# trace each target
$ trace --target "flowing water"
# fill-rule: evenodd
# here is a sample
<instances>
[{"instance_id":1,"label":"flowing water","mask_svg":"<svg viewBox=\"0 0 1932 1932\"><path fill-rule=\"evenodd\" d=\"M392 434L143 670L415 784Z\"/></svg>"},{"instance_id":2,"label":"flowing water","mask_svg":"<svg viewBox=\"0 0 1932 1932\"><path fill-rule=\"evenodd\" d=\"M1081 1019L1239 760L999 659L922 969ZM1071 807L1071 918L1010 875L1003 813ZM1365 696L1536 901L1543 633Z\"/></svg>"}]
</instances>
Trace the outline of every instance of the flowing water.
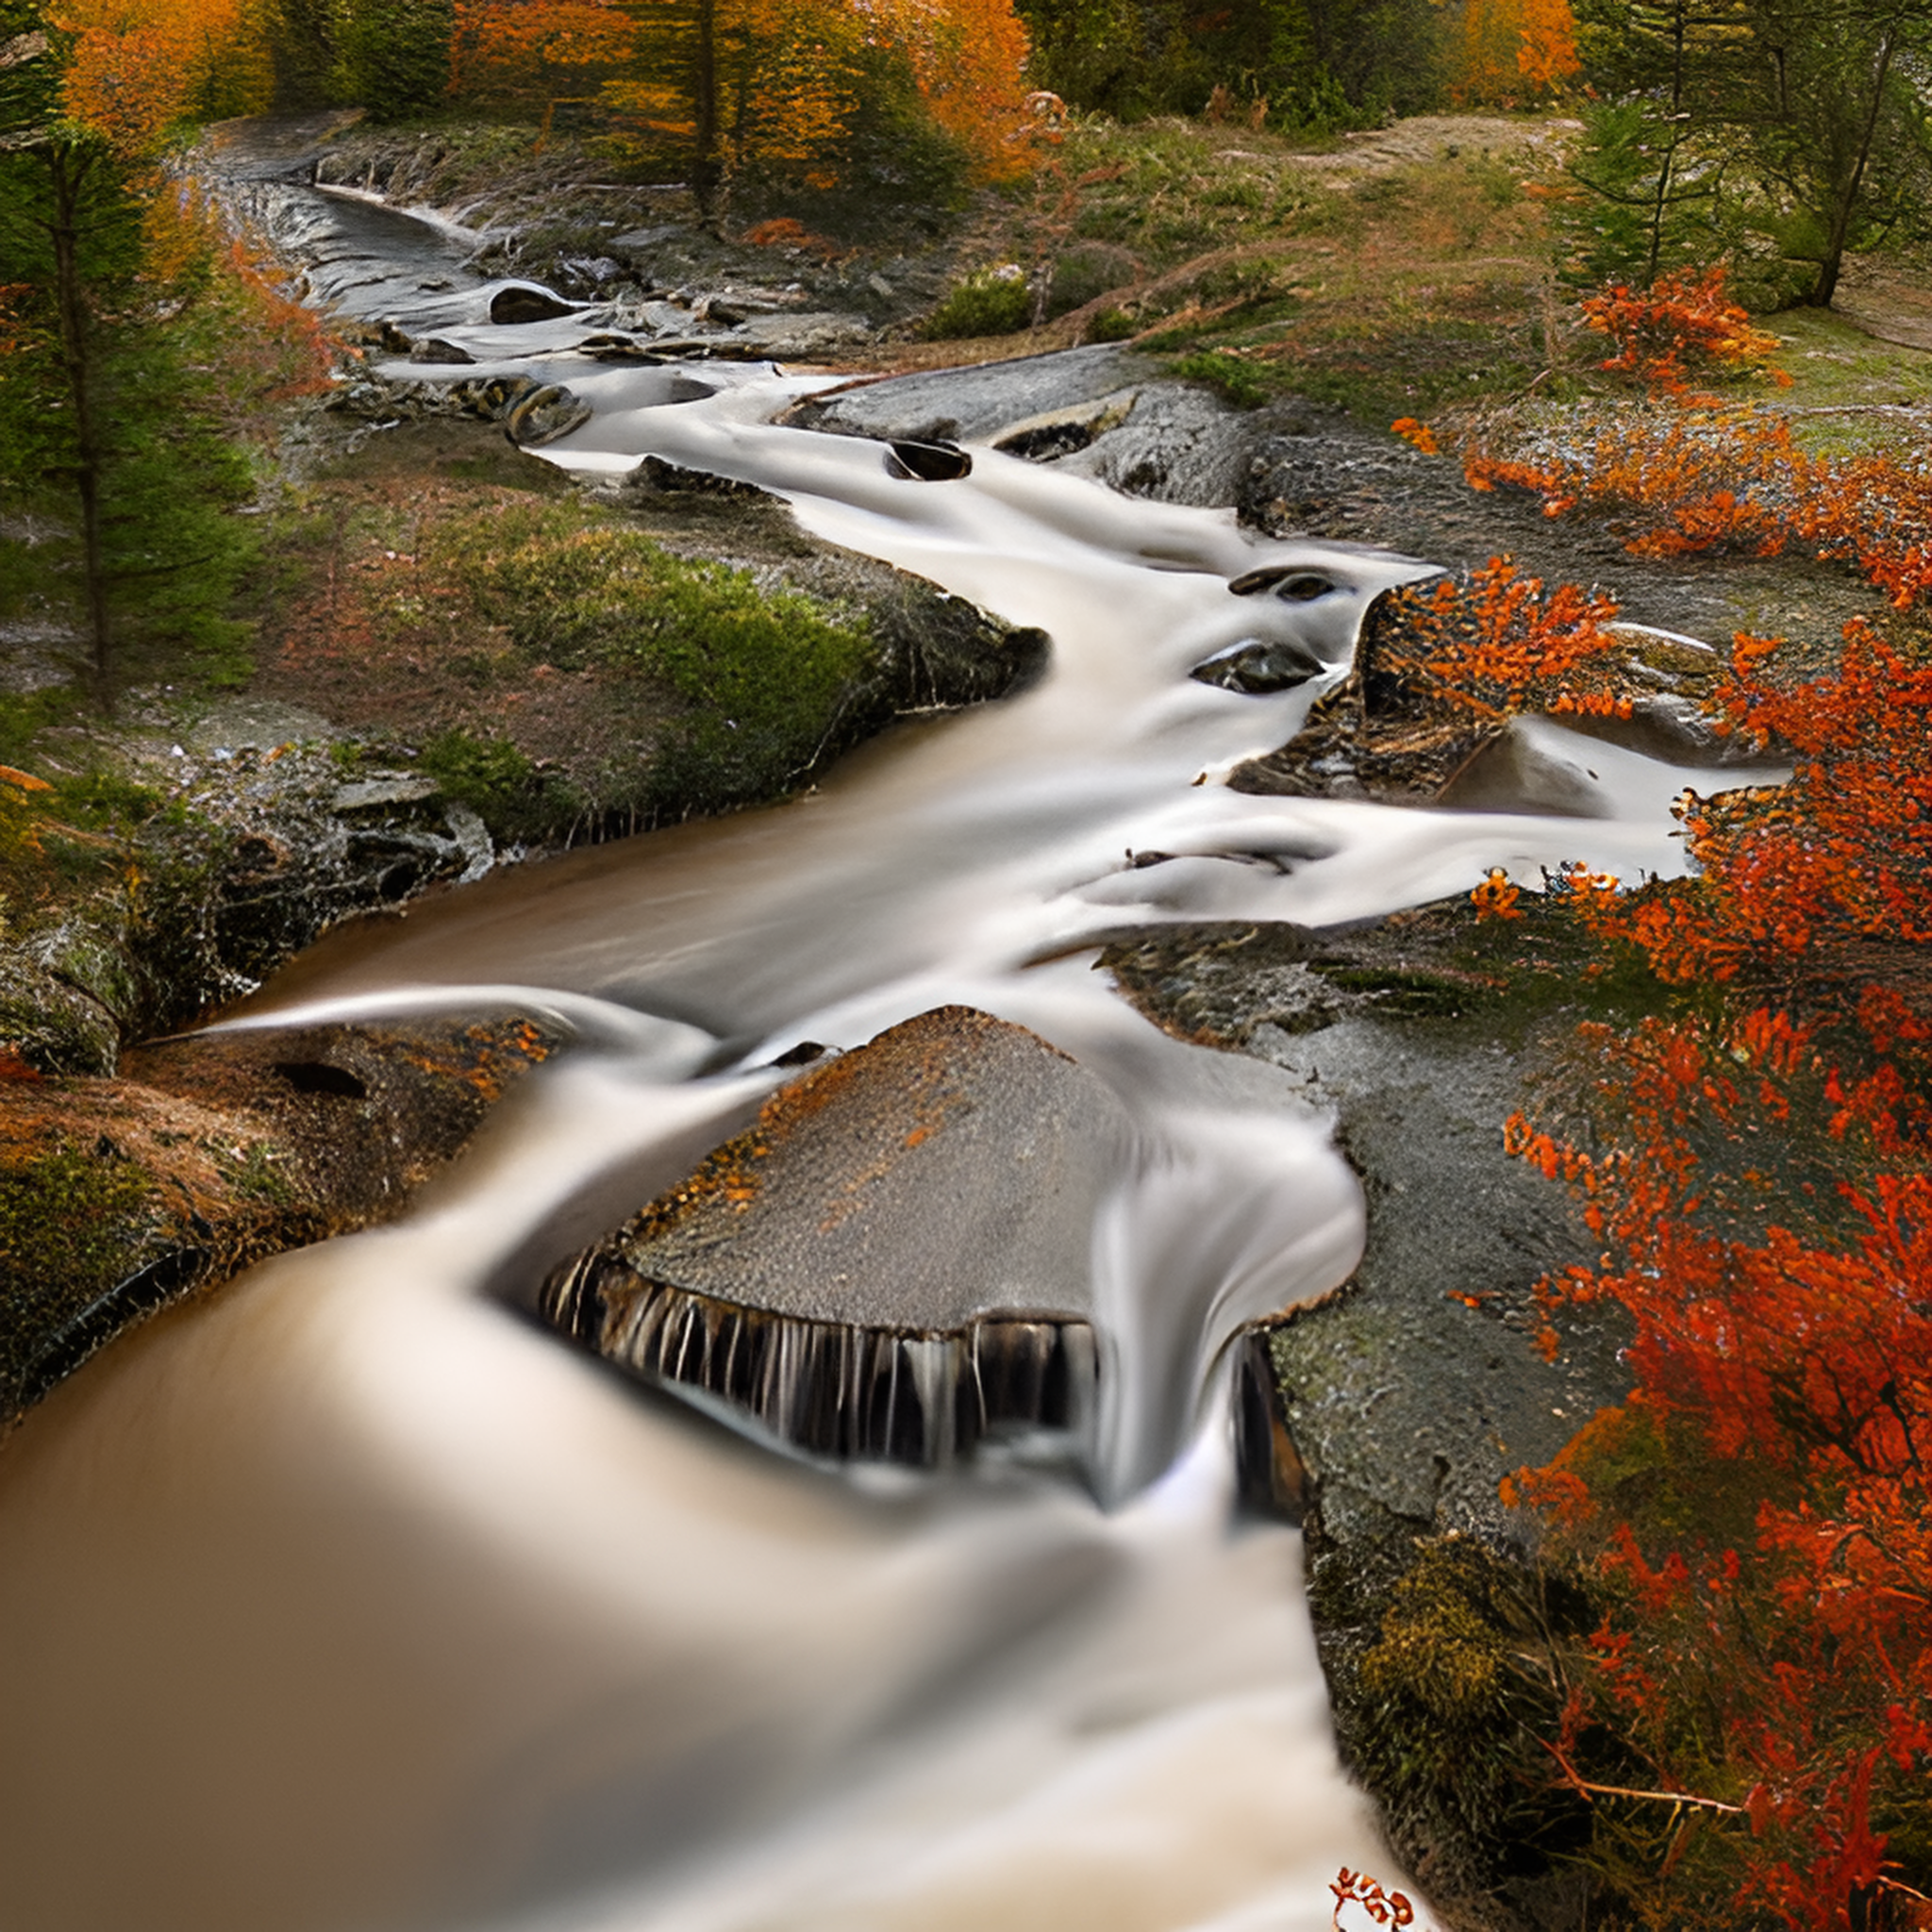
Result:
<instances>
[{"instance_id":1,"label":"flowing water","mask_svg":"<svg viewBox=\"0 0 1932 1932\"><path fill-rule=\"evenodd\" d=\"M782 491L808 529L918 573L1054 639L1048 675L1017 699L891 736L792 805L604 847L484 881L379 932L323 944L254 1004L247 1024L439 1005L556 1013L579 1044L527 1085L406 1224L291 1255L125 1339L34 1412L0 1459L0 1927L28 1932L292 1932L429 1927L565 1932L1313 1930L1340 1863L1394 1873L1331 1744L1291 1530L1231 1524L1228 1431L1217 1366L1241 1324L1335 1287L1360 1251L1359 1191L1285 1074L1158 1035L1091 968L1097 935L1164 919L1363 919L1574 857L1626 875L1677 866L1667 807L1686 774L1591 744L1597 817L1557 820L1237 796L1218 774L1287 739L1345 667L1367 602L1420 567L1374 553L1252 541L1224 513L1160 507L980 449L962 481L895 479L880 444L773 425L809 379L705 365L712 396L669 403L669 371L592 364L567 347L608 313L500 331L476 321L487 293L437 240L436 327L494 368L568 382L595 414L545 455L576 470L615 475L647 452ZM1089 1237L1097 1323L1110 1339L1095 1488L997 1464L940 1479L808 1469L608 1374L508 1309L550 1263L651 1195L750 1116L794 1042L855 1046L899 1019L958 1000L1035 1028L1108 1082L1133 1124ZM1329 668L1300 689L1258 698L1189 677L1205 658L1256 637L1309 651ZM364 216L327 271L337 303L398 315L396 218ZM1274 562L1323 575L1334 588L1305 603L1229 592L1231 578ZM335 198L287 196L313 234L339 217Z\"/></svg>"}]
</instances>

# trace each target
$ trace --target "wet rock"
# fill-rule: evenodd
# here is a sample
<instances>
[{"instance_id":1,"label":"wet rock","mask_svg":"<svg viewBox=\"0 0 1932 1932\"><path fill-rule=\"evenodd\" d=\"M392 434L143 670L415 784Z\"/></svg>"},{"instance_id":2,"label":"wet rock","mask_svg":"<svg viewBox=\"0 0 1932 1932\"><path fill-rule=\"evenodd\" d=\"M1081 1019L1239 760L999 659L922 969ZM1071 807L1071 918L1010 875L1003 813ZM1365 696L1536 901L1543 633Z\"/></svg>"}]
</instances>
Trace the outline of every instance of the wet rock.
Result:
<instances>
[{"instance_id":1,"label":"wet rock","mask_svg":"<svg viewBox=\"0 0 1932 1932\"><path fill-rule=\"evenodd\" d=\"M414 339L391 321L384 320L378 325L376 340L379 346L391 354L408 356L416 346Z\"/></svg>"},{"instance_id":2,"label":"wet rock","mask_svg":"<svg viewBox=\"0 0 1932 1932\"><path fill-rule=\"evenodd\" d=\"M495 376L453 384L447 391L450 402L461 411L490 421L500 421L524 398L536 392L540 386L527 375Z\"/></svg>"},{"instance_id":3,"label":"wet rock","mask_svg":"<svg viewBox=\"0 0 1932 1932\"><path fill-rule=\"evenodd\" d=\"M1041 412L1005 427L991 439L996 450L1032 461L1048 462L1082 450L1126 420L1138 396L1138 391L1127 390L1101 399Z\"/></svg>"},{"instance_id":4,"label":"wet rock","mask_svg":"<svg viewBox=\"0 0 1932 1932\"><path fill-rule=\"evenodd\" d=\"M645 251L683 239L688 231L675 224L663 224L629 231L612 238L609 244L612 248L632 251Z\"/></svg>"},{"instance_id":5,"label":"wet rock","mask_svg":"<svg viewBox=\"0 0 1932 1932\"><path fill-rule=\"evenodd\" d=\"M807 359L869 342L873 332L868 317L852 313L825 311L808 314L756 315L735 327L731 340L738 343L741 354L763 359ZM714 306L709 312L714 320L720 312Z\"/></svg>"},{"instance_id":6,"label":"wet rock","mask_svg":"<svg viewBox=\"0 0 1932 1932\"><path fill-rule=\"evenodd\" d=\"M469 1140L502 1093L560 1043L554 1028L516 1017L196 1036L128 1052L117 1078L0 1079L0 1431L127 1325L274 1253L392 1219Z\"/></svg>"},{"instance_id":7,"label":"wet rock","mask_svg":"<svg viewBox=\"0 0 1932 1932\"><path fill-rule=\"evenodd\" d=\"M946 481L964 478L972 473L972 458L955 443L943 441L924 441L899 440L891 443L886 464L888 474L901 480Z\"/></svg>"},{"instance_id":8,"label":"wet rock","mask_svg":"<svg viewBox=\"0 0 1932 1932\"><path fill-rule=\"evenodd\" d=\"M1190 674L1193 679L1230 691L1259 696L1298 687L1330 669L1306 646L1290 640L1248 640L1241 641L1196 666Z\"/></svg>"},{"instance_id":9,"label":"wet rock","mask_svg":"<svg viewBox=\"0 0 1932 1932\"><path fill-rule=\"evenodd\" d=\"M441 788L436 780L415 774L386 774L338 786L330 800L330 808L337 813L354 813L424 801L437 796Z\"/></svg>"},{"instance_id":10,"label":"wet rock","mask_svg":"<svg viewBox=\"0 0 1932 1932\"><path fill-rule=\"evenodd\" d=\"M521 397L505 415L505 426L509 439L521 448L540 448L554 442L588 424L593 413L591 406L562 385L546 385Z\"/></svg>"},{"instance_id":11,"label":"wet rock","mask_svg":"<svg viewBox=\"0 0 1932 1932\"><path fill-rule=\"evenodd\" d=\"M1336 590L1334 580L1321 573L1295 566L1270 566L1246 573L1230 581L1228 588L1232 594L1245 596L1271 594L1285 602L1311 602Z\"/></svg>"},{"instance_id":12,"label":"wet rock","mask_svg":"<svg viewBox=\"0 0 1932 1932\"><path fill-rule=\"evenodd\" d=\"M1059 465L1074 474L1091 476L1126 494L1199 507L1216 507L1235 503L1251 460L1256 430L1252 418L1232 409L1206 390L1179 383L1149 383L1141 389L1127 419Z\"/></svg>"},{"instance_id":13,"label":"wet rock","mask_svg":"<svg viewBox=\"0 0 1932 1932\"><path fill-rule=\"evenodd\" d=\"M1101 345L954 370L924 372L868 383L803 401L782 419L804 426L878 439L991 441L1041 414L1101 402L1137 380L1158 375L1158 363L1116 345Z\"/></svg>"},{"instance_id":14,"label":"wet rock","mask_svg":"<svg viewBox=\"0 0 1932 1932\"><path fill-rule=\"evenodd\" d=\"M416 342L408 355L410 362L417 364L450 366L466 366L475 363L475 358L459 346L441 338L426 338Z\"/></svg>"},{"instance_id":15,"label":"wet rock","mask_svg":"<svg viewBox=\"0 0 1932 1932\"><path fill-rule=\"evenodd\" d=\"M552 320L576 313L579 306L538 286L513 284L500 289L491 296L489 308L489 322L500 325L517 325Z\"/></svg>"},{"instance_id":16,"label":"wet rock","mask_svg":"<svg viewBox=\"0 0 1932 1932\"><path fill-rule=\"evenodd\" d=\"M644 1381L691 1393L806 1455L939 1467L970 1454L988 1438L1048 1438L1053 1453L1078 1460L1091 1451L1097 1366L1089 1259L1092 1218L1126 1126L1120 1107L1102 1083L1033 1034L966 1008L943 1008L905 1023L854 1052L824 1059L768 1100L755 1127L712 1153L687 1182L549 1276L538 1300L542 1317Z\"/></svg>"},{"instance_id":17,"label":"wet rock","mask_svg":"<svg viewBox=\"0 0 1932 1932\"><path fill-rule=\"evenodd\" d=\"M764 501L777 505L783 500L760 486L676 464L657 457L646 456L630 475L629 487L634 490L645 489L666 494L693 494L742 502Z\"/></svg>"}]
</instances>

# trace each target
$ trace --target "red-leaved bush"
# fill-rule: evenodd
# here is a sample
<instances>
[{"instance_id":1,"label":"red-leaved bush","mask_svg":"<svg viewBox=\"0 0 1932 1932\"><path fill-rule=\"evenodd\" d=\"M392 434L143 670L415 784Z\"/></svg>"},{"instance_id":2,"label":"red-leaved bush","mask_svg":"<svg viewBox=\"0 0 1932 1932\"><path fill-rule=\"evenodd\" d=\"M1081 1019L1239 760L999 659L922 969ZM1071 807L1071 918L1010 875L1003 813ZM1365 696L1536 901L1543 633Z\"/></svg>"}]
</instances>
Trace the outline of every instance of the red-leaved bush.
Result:
<instances>
[{"instance_id":1,"label":"red-leaved bush","mask_svg":"<svg viewBox=\"0 0 1932 1932\"><path fill-rule=\"evenodd\" d=\"M1836 1932L1932 1925L1932 996L1919 950L1932 935L1932 666L1859 621L1832 676L1783 690L1765 679L1766 644L1741 638L1723 704L1734 727L1774 735L1798 754L1791 785L1684 807L1696 876L1624 895L1611 881L1573 869L1555 894L1606 946L1637 955L1664 980L1724 990L1687 1014L1588 1032L1602 1069L1587 1134L1551 1135L1519 1115L1507 1127L1510 1149L1579 1191L1603 1257L1541 1284L1548 1307L1616 1303L1630 1324L1631 1399L1598 1417L1550 1467L1520 1474L1510 1494L1544 1511L1554 1549L1581 1574L1602 1607L1549 1755L1557 1775L1593 1801L1600 1854L1655 1924L1783 1925Z\"/></svg>"}]
</instances>

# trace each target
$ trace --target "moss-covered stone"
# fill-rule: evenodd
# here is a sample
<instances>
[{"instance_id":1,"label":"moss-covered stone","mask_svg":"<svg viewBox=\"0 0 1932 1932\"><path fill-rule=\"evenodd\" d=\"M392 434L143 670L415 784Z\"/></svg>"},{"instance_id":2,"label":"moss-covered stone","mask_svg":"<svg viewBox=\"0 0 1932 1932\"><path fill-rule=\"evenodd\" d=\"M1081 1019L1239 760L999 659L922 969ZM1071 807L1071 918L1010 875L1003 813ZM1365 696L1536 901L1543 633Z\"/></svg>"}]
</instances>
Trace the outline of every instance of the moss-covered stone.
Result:
<instances>
[{"instance_id":1,"label":"moss-covered stone","mask_svg":"<svg viewBox=\"0 0 1932 1932\"><path fill-rule=\"evenodd\" d=\"M267 1254L393 1218L463 1144L506 1089L554 1049L556 1034L516 1018L493 1022L196 1036L129 1051L117 1078L0 1078L0 1430L122 1329L192 1291L211 1289Z\"/></svg>"}]
</instances>

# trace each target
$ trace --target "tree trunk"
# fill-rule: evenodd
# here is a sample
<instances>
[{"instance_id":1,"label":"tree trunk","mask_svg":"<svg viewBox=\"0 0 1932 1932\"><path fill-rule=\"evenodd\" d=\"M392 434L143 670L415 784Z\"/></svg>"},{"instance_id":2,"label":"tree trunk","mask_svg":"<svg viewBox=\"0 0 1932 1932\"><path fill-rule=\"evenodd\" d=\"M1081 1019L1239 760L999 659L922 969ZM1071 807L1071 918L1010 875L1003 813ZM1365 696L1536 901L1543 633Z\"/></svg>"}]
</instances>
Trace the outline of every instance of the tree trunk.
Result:
<instances>
[{"instance_id":1,"label":"tree trunk","mask_svg":"<svg viewBox=\"0 0 1932 1932\"><path fill-rule=\"evenodd\" d=\"M724 176L720 148L718 61L716 37L716 0L695 0L695 38L692 78L695 125L695 151L692 169L692 187L703 225L715 226L717 192Z\"/></svg>"},{"instance_id":2,"label":"tree trunk","mask_svg":"<svg viewBox=\"0 0 1932 1932\"><path fill-rule=\"evenodd\" d=\"M111 707L111 639L100 503L102 462L92 391L93 365L79 254L80 200L92 159L57 140L46 152L54 200L52 241L63 373L74 415L75 456L74 477L80 516L83 582L91 646L91 676L95 698L106 708Z\"/></svg>"},{"instance_id":3,"label":"tree trunk","mask_svg":"<svg viewBox=\"0 0 1932 1932\"><path fill-rule=\"evenodd\" d=\"M1831 308L1850 237L1851 227L1881 118L1890 67L1896 46L1896 29L1889 30L1878 54L1870 100L1853 168L1838 187L1830 216L1825 253L1820 263L1818 277L1807 300L1807 307Z\"/></svg>"}]
</instances>

